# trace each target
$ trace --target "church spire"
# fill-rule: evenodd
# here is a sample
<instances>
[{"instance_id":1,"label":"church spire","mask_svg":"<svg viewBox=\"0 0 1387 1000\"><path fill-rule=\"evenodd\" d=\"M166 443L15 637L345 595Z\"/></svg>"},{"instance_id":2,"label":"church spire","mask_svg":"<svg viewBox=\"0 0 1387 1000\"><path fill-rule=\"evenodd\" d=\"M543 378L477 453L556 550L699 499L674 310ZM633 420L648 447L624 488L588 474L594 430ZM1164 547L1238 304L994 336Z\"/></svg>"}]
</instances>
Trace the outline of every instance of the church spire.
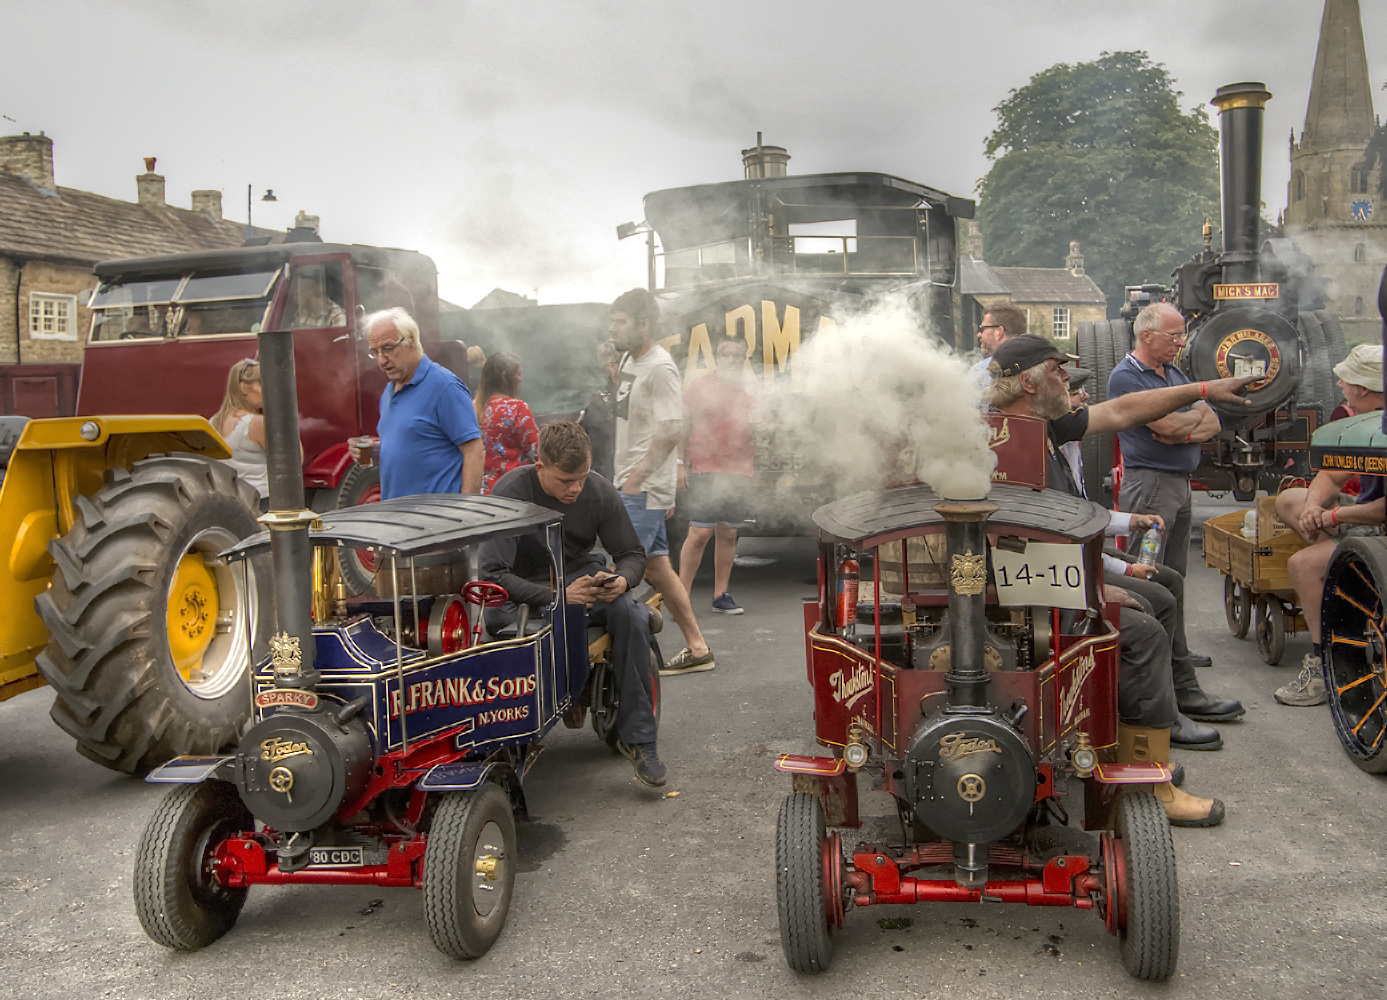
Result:
<instances>
[{"instance_id":1,"label":"church spire","mask_svg":"<svg viewBox=\"0 0 1387 1000\"><path fill-rule=\"evenodd\" d=\"M1375 131L1372 97L1358 0L1326 0L1324 9L1302 142L1303 147L1323 149L1347 146L1364 147Z\"/></svg>"}]
</instances>

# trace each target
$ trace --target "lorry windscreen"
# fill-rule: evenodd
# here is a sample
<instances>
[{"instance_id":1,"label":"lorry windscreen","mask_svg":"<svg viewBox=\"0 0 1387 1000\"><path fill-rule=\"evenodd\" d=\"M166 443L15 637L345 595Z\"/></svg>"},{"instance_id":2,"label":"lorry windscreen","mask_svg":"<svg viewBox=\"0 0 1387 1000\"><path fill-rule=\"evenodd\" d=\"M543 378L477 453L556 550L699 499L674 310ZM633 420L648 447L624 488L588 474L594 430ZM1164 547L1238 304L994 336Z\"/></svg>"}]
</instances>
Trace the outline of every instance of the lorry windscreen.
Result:
<instances>
[{"instance_id":1,"label":"lorry windscreen","mask_svg":"<svg viewBox=\"0 0 1387 1000\"><path fill-rule=\"evenodd\" d=\"M100 342L193 336L254 334L260 331L279 270L214 274L199 273L172 277L102 283L90 302L93 315L89 342Z\"/></svg>"}]
</instances>

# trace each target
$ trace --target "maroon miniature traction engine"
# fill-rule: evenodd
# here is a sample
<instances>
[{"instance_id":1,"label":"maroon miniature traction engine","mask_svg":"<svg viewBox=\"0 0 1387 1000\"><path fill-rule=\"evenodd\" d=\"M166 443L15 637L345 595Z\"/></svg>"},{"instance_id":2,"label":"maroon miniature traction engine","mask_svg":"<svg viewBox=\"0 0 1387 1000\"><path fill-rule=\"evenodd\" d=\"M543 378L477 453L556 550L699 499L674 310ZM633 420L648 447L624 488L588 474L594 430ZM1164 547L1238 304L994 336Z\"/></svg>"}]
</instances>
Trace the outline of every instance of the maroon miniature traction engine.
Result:
<instances>
[{"instance_id":1,"label":"maroon miniature traction engine","mask_svg":"<svg viewBox=\"0 0 1387 1000\"><path fill-rule=\"evenodd\" d=\"M1118 742L1116 609L1102 605L1101 544L1109 513L1087 499L995 481L987 501L946 501L921 484L857 495L820 508L815 515L820 548L818 598L805 604L807 671L814 690L816 738L833 756L781 755L774 766L794 779L780 812L777 838L777 897L783 948L793 970L816 973L830 966L835 932L853 907L928 902L1009 902L1096 910L1119 940L1125 966L1134 977L1164 981L1175 969L1178 946L1178 894L1173 843L1165 811L1147 786L1172 777L1165 764L1115 763ZM858 829L858 776L864 773L896 800L902 843L854 843L846 852L839 828Z\"/></svg>"}]
</instances>

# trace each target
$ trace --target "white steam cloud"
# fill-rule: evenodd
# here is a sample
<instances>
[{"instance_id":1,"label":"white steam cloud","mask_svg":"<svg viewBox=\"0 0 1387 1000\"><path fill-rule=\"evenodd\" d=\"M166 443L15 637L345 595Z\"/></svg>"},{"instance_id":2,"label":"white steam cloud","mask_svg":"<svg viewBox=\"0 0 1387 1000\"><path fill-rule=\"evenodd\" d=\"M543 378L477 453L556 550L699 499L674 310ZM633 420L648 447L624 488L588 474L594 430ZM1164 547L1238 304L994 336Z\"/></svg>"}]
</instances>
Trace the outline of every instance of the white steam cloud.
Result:
<instances>
[{"instance_id":1,"label":"white steam cloud","mask_svg":"<svg viewBox=\"0 0 1387 1000\"><path fill-rule=\"evenodd\" d=\"M810 338L795 358L794 390L779 393L773 405L777 426L791 431L815 466L830 471L842 495L913 479L924 481L940 495L960 500L985 497L996 459L988 444L987 428L981 417L979 388L968 373L968 365L921 328L917 317L903 305L883 304Z\"/></svg>"}]
</instances>

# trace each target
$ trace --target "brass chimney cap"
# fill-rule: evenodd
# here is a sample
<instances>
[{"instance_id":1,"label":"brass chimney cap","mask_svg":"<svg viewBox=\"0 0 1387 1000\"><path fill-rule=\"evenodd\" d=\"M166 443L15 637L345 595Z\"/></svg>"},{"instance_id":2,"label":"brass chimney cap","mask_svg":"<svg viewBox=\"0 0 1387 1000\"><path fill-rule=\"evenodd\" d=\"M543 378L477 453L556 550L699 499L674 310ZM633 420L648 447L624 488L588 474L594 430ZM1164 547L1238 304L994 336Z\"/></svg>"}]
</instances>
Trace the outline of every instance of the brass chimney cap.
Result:
<instances>
[{"instance_id":1,"label":"brass chimney cap","mask_svg":"<svg viewBox=\"0 0 1387 1000\"><path fill-rule=\"evenodd\" d=\"M1263 109L1272 96L1261 82L1244 82L1226 85L1219 88L1211 102L1221 114L1227 111L1242 108L1252 108Z\"/></svg>"}]
</instances>

